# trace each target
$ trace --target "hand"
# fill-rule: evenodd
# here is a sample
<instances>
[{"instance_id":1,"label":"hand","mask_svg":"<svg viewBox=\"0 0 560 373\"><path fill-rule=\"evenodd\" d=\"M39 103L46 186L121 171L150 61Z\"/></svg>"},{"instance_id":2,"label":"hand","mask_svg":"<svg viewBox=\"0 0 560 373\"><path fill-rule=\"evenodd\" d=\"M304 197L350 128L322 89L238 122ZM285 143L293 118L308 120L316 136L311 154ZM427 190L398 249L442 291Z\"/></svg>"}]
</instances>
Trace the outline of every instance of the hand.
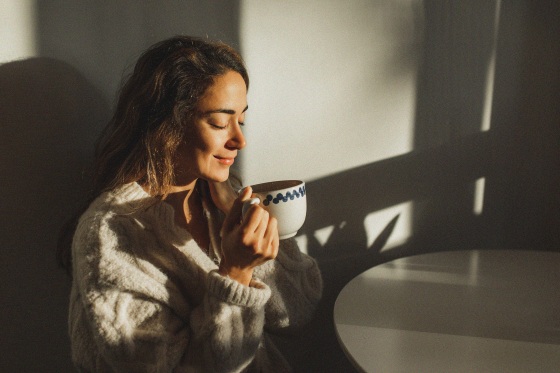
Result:
<instances>
[{"instance_id":1,"label":"hand","mask_svg":"<svg viewBox=\"0 0 560 373\"><path fill-rule=\"evenodd\" d=\"M278 252L279 242L277 220L270 216L268 212L258 205L251 205L241 223L242 203L251 197L252 191L248 186L241 193L239 197L235 199L230 211L226 218L222 228L222 259L219 269L219 273L227 276L245 285L249 285L252 277L253 269L269 260L276 258Z\"/></svg>"},{"instance_id":2,"label":"hand","mask_svg":"<svg viewBox=\"0 0 560 373\"><path fill-rule=\"evenodd\" d=\"M211 197L215 205L223 212L227 215L230 211L232 207L235 200L238 196L231 185L229 179L223 182L217 182L209 181L208 183Z\"/></svg>"}]
</instances>

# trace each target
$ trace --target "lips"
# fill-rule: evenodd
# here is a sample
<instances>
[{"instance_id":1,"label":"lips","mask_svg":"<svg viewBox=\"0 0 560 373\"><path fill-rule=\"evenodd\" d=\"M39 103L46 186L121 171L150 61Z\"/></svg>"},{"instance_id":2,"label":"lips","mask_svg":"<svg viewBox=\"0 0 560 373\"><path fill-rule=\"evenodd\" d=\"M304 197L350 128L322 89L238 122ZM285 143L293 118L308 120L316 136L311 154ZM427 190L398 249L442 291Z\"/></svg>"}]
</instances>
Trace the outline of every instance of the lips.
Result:
<instances>
[{"instance_id":1,"label":"lips","mask_svg":"<svg viewBox=\"0 0 560 373\"><path fill-rule=\"evenodd\" d=\"M235 160L235 158L233 157L228 157L214 156L220 164L221 164L229 166L233 164Z\"/></svg>"}]
</instances>

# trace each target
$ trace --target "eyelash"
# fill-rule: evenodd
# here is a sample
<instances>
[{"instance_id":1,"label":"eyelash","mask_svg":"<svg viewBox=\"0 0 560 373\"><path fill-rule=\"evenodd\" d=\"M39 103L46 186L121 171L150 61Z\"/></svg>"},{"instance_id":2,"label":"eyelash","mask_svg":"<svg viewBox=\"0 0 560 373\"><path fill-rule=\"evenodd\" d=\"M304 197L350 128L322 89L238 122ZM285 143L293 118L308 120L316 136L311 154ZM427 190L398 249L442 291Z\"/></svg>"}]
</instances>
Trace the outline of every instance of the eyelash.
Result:
<instances>
[{"instance_id":1,"label":"eyelash","mask_svg":"<svg viewBox=\"0 0 560 373\"><path fill-rule=\"evenodd\" d=\"M220 126L215 124L210 123L211 126L217 129L221 129L222 130L227 128L228 126L229 125L224 126ZM243 122L239 122L237 123L241 126L243 126L246 124Z\"/></svg>"}]
</instances>

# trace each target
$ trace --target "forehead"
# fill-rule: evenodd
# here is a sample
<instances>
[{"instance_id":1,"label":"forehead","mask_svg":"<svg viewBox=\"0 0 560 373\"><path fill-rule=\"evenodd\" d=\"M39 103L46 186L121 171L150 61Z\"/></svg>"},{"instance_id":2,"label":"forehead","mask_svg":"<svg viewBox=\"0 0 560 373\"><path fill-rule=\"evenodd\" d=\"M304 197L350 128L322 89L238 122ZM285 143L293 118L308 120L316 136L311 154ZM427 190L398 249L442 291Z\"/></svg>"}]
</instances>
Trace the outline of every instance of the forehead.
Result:
<instances>
[{"instance_id":1,"label":"forehead","mask_svg":"<svg viewBox=\"0 0 560 373\"><path fill-rule=\"evenodd\" d=\"M239 73L232 71L228 71L226 74L216 77L213 83L206 91L199 102L199 110L204 111L218 109L223 109L242 110L247 104L247 91L245 82Z\"/></svg>"}]
</instances>

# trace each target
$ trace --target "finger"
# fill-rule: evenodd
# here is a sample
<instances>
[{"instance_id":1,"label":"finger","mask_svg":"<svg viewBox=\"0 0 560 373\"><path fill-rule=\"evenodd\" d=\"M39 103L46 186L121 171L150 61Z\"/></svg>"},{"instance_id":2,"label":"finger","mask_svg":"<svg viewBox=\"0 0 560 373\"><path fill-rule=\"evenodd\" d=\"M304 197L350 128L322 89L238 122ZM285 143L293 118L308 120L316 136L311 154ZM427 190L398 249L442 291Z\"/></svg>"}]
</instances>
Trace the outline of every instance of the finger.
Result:
<instances>
[{"instance_id":1,"label":"finger","mask_svg":"<svg viewBox=\"0 0 560 373\"><path fill-rule=\"evenodd\" d=\"M266 228L265 237L266 238L271 240L276 234L277 236L277 220L274 216L269 216Z\"/></svg>"},{"instance_id":2,"label":"finger","mask_svg":"<svg viewBox=\"0 0 560 373\"><path fill-rule=\"evenodd\" d=\"M241 191L240 195L236 198L230 211L226 216L223 226L227 231L230 231L240 222L241 218L243 202L249 199L252 193L251 187L246 187Z\"/></svg>"},{"instance_id":3,"label":"finger","mask_svg":"<svg viewBox=\"0 0 560 373\"><path fill-rule=\"evenodd\" d=\"M262 236L267 225L265 225L263 230L261 227L264 219L265 223L268 218L268 213L263 208L258 205L252 205L246 213L243 219L243 223L242 224L243 228L243 232L252 235L252 236L257 234L261 231L260 235Z\"/></svg>"},{"instance_id":4,"label":"finger","mask_svg":"<svg viewBox=\"0 0 560 373\"><path fill-rule=\"evenodd\" d=\"M258 204L260 203L260 199L258 198L253 198L253 197L245 201L244 202L242 208L242 218L244 219L247 214L248 210L250 209L252 205Z\"/></svg>"},{"instance_id":5,"label":"finger","mask_svg":"<svg viewBox=\"0 0 560 373\"><path fill-rule=\"evenodd\" d=\"M279 244L279 238L277 226L277 221L275 217L270 217L265 235L266 240L269 244L268 245L268 251L267 255L273 260L277 255Z\"/></svg>"},{"instance_id":6,"label":"finger","mask_svg":"<svg viewBox=\"0 0 560 373\"><path fill-rule=\"evenodd\" d=\"M280 236L276 235L275 236L272 243L271 242L270 251L271 252L270 257L271 259L275 259L277 257L279 249L279 237Z\"/></svg>"},{"instance_id":7,"label":"finger","mask_svg":"<svg viewBox=\"0 0 560 373\"><path fill-rule=\"evenodd\" d=\"M270 216L268 212L262 208L261 207L262 212L261 212L259 221L256 231L255 229L255 233L260 240L264 239L266 234L267 229L269 222Z\"/></svg>"}]
</instances>

